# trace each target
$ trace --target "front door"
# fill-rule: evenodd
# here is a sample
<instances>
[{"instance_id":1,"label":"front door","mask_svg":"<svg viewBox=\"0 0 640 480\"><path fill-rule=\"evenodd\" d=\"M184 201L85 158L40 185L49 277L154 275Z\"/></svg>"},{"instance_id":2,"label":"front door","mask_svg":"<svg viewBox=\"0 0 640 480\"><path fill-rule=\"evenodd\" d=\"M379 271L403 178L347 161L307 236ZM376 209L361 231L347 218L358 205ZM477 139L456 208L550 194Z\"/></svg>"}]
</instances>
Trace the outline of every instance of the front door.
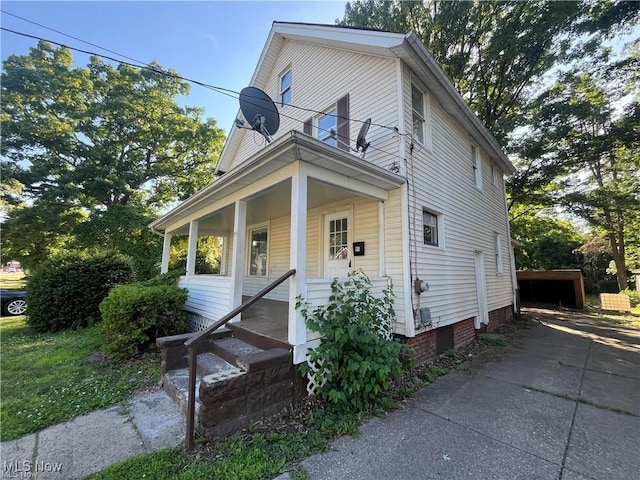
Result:
<instances>
[{"instance_id":1,"label":"front door","mask_svg":"<svg viewBox=\"0 0 640 480\"><path fill-rule=\"evenodd\" d=\"M352 224L351 215L351 211L343 211L324 216L324 239L323 243L324 259L324 278L346 277L351 270L351 257L349 245L350 245Z\"/></svg>"}]
</instances>

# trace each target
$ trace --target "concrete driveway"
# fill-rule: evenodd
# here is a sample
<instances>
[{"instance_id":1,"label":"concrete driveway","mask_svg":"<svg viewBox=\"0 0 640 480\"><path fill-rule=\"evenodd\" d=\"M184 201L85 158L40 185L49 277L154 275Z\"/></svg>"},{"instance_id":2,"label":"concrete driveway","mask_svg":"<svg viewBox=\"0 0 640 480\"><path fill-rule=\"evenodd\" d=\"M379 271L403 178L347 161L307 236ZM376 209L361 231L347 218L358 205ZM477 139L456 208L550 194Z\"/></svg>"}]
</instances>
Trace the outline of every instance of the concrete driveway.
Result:
<instances>
[{"instance_id":1,"label":"concrete driveway","mask_svg":"<svg viewBox=\"0 0 640 480\"><path fill-rule=\"evenodd\" d=\"M496 360L469 364L466 370L450 373L418 393L404 408L381 419L373 419L363 426L357 438L344 437L336 441L329 452L310 457L301 464L311 479L506 479L619 480L640 478L640 330L621 327L581 314L530 309L528 314L538 321L532 329L524 331L506 347L507 354Z\"/></svg>"}]
</instances>

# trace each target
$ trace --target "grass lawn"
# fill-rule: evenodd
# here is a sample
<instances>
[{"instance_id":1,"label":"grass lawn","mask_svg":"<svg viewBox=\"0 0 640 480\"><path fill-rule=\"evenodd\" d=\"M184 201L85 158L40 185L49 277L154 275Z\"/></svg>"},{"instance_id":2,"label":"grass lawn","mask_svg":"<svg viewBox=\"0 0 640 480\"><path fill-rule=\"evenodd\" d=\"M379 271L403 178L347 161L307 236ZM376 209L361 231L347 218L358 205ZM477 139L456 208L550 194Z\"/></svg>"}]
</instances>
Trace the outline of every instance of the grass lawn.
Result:
<instances>
[{"instance_id":1,"label":"grass lawn","mask_svg":"<svg viewBox=\"0 0 640 480\"><path fill-rule=\"evenodd\" d=\"M103 340L99 330L95 328L55 333L36 333L26 325L24 316L0 318L0 333L2 345L0 353L0 399L2 406L0 417L2 427L0 437L2 441L14 439L29 433L69 420L75 416L123 402L136 390L157 384L160 377L158 355L150 355L129 363L115 364L105 361L100 352Z\"/></svg>"},{"instance_id":2,"label":"grass lawn","mask_svg":"<svg viewBox=\"0 0 640 480\"><path fill-rule=\"evenodd\" d=\"M640 306L632 307L630 313L616 312L602 310L600 304L600 298L598 294L586 294L586 310L593 315L595 315L599 318L622 326L629 327L640 328Z\"/></svg>"}]
</instances>

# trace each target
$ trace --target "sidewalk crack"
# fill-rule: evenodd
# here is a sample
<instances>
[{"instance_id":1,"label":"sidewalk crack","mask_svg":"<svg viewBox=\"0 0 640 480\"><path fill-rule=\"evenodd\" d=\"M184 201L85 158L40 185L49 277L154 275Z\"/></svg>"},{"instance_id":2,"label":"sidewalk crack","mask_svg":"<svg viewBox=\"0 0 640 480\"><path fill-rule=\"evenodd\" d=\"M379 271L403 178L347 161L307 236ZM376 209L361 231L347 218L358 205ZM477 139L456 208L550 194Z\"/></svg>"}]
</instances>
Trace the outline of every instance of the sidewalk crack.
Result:
<instances>
[{"instance_id":1,"label":"sidewalk crack","mask_svg":"<svg viewBox=\"0 0 640 480\"><path fill-rule=\"evenodd\" d=\"M574 429L578 406L581 403L576 399L573 413L568 436L563 457L559 479L562 480L565 468L567 458L569 450ZM583 385L588 363L591 350L593 344L593 340L590 340L588 347L587 354L585 359L585 363L583 368L578 391L578 396L581 396L582 392Z\"/></svg>"}]
</instances>

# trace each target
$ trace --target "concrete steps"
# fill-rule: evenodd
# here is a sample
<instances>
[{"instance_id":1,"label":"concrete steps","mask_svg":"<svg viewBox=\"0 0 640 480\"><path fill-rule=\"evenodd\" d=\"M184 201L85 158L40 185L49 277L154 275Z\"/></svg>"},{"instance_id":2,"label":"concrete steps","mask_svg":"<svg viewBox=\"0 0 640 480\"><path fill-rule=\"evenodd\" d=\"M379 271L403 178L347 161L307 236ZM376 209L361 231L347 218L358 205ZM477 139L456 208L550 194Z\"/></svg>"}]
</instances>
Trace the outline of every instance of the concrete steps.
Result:
<instances>
[{"instance_id":1,"label":"concrete steps","mask_svg":"<svg viewBox=\"0 0 640 480\"><path fill-rule=\"evenodd\" d=\"M253 420L276 413L296 400L297 377L292 361L292 353L289 345L285 343L288 348L282 348L284 342L240 329L231 328L216 334L214 338L198 346L196 378L196 428L211 440L223 437L245 427ZM162 352L163 385L166 392L183 412L187 412L188 378L187 350L183 345L194 333L161 338L156 341Z\"/></svg>"}]
</instances>

